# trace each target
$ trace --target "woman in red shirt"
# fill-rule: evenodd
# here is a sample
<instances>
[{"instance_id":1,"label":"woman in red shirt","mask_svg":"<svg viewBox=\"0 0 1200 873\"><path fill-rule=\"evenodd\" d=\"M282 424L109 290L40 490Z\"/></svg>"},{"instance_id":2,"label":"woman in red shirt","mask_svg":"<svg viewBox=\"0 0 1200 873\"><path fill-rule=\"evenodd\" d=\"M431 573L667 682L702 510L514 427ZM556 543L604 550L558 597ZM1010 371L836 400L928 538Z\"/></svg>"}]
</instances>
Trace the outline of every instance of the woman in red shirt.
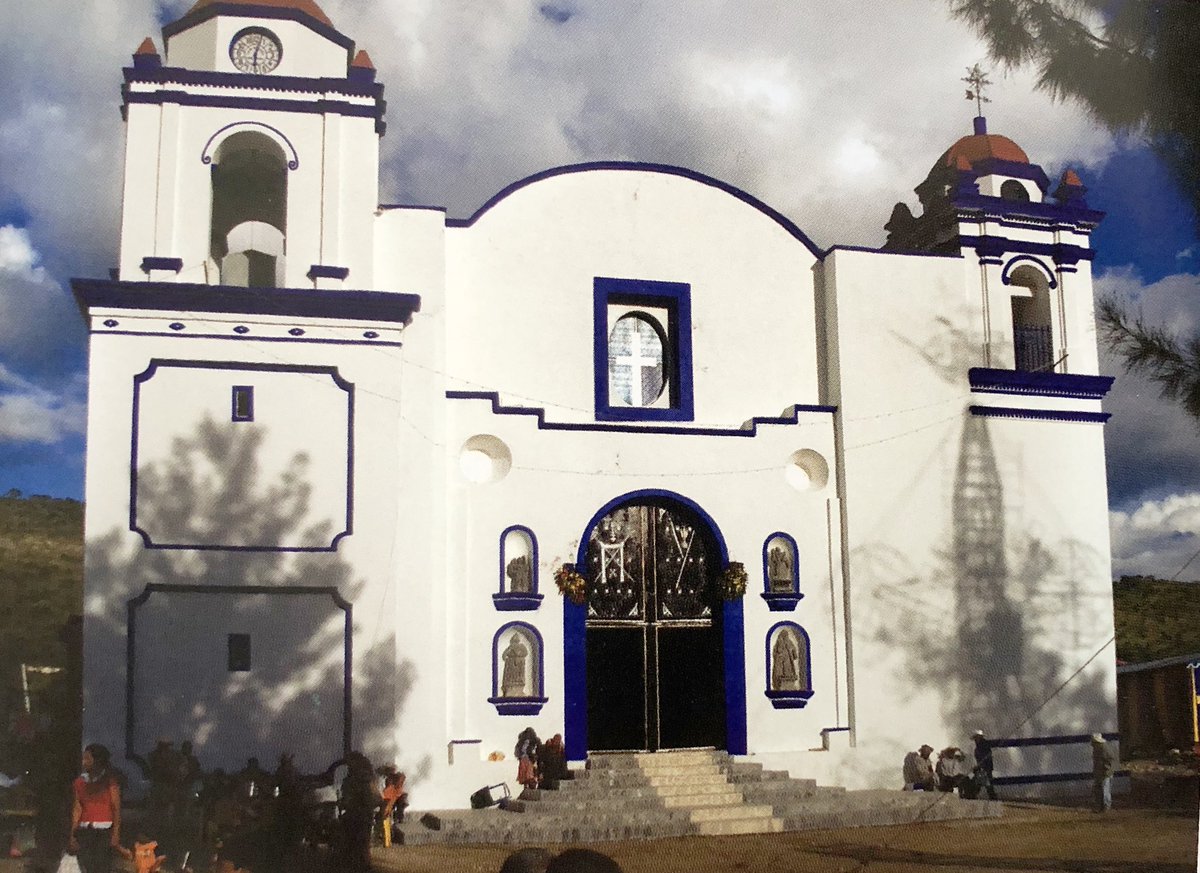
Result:
<instances>
[{"instance_id":1,"label":"woman in red shirt","mask_svg":"<svg viewBox=\"0 0 1200 873\"><path fill-rule=\"evenodd\" d=\"M115 775L110 769L110 753L102 744L89 744L82 754L83 774L76 779L73 785L74 801L72 811L71 834L67 850L77 854L82 873L110 873L113 852L120 847L121 800L119 784Z\"/></svg>"}]
</instances>

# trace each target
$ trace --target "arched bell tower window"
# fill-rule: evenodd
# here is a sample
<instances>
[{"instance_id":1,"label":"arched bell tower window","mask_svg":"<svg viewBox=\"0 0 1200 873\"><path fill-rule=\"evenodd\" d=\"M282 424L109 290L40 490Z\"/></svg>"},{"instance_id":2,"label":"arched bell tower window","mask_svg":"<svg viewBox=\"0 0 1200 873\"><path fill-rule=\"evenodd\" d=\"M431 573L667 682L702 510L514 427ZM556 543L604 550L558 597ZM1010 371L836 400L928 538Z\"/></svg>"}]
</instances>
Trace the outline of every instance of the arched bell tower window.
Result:
<instances>
[{"instance_id":1,"label":"arched bell tower window","mask_svg":"<svg viewBox=\"0 0 1200 873\"><path fill-rule=\"evenodd\" d=\"M1050 296L1054 281L1039 262L1018 263L1014 261L1004 273L1004 280L1011 290L1011 301L1014 349L1014 369L1027 372L1051 372L1055 366Z\"/></svg>"},{"instance_id":2,"label":"arched bell tower window","mask_svg":"<svg viewBox=\"0 0 1200 873\"><path fill-rule=\"evenodd\" d=\"M219 264L221 284L248 287L276 287L283 284L286 234L287 186L288 163L283 150L273 139L257 131L242 131L231 135L216 149L212 167L211 257Z\"/></svg>"},{"instance_id":3,"label":"arched bell tower window","mask_svg":"<svg viewBox=\"0 0 1200 873\"><path fill-rule=\"evenodd\" d=\"M1001 198L1007 201L1016 202L1029 202L1031 198L1027 189L1020 181L1013 179L1008 179L1001 184L1000 193Z\"/></svg>"}]
</instances>

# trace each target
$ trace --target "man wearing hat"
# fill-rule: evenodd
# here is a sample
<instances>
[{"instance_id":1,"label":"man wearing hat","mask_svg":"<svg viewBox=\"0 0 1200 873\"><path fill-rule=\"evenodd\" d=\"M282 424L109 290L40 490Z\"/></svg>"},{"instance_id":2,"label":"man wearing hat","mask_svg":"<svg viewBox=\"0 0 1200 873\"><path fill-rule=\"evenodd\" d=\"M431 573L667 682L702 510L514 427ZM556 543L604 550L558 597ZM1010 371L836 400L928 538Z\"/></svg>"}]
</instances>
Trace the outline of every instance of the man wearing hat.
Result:
<instances>
[{"instance_id":1,"label":"man wearing hat","mask_svg":"<svg viewBox=\"0 0 1200 873\"><path fill-rule=\"evenodd\" d=\"M928 745L922 745L918 751L908 753L905 757L903 764L904 789L931 791L936 788L936 780L933 765L929 758L934 748Z\"/></svg>"},{"instance_id":2,"label":"man wearing hat","mask_svg":"<svg viewBox=\"0 0 1200 873\"><path fill-rule=\"evenodd\" d=\"M989 799L996 800L997 796L993 781L993 772L994 764L993 759L992 746L982 730L974 730L972 737L974 742L975 772L975 778L979 794L986 791Z\"/></svg>"},{"instance_id":3,"label":"man wearing hat","mask_svg":"<svg viewBox=\"0 0 1200 873\"><path fill-rule=\"evenodd\" d=\"M1096 812L1108 812L1112 806L1111 787L1112 777L1115 770L1115 757L1102 735L1097 733L1092 735L1091 740L1093 767L1093 790L1094 808Z\"/></svg>"}]
</instances>

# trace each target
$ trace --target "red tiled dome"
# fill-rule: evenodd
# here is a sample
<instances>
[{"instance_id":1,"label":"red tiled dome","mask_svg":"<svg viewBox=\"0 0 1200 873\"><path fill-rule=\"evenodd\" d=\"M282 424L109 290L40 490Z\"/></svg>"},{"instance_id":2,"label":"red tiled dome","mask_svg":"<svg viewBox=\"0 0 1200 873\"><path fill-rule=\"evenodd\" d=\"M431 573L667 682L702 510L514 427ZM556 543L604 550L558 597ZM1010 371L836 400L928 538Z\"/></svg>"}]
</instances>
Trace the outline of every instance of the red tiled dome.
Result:
<instances>
[{"instance_id":1,"label":"red tiled dome","mask_svg":"<svg viewBox=\"0 0 1200 873\"><path fill-rule=\"evenodd\" d=\"M332 22L328 17L313 0L197 0L187 14L192 14L216 3L226 3L232 5L242 5L291 9L305 13L323 24L332 27Z\"/></svg>"},{"instance_id":2,"label":"red tiled dome","mask_svg":"<svg viewBox=\"0 0 1200 873\"><path fill-rule=\"evenodd\" d=\"M995 159L1024 164L1030 164L1028 156L1015 142L1005 136L985 133L966 136L958 140L943 156L940 162L947 166L959 166L964 159L970 165L985 159Z\"/></svg>"}]
</instances>

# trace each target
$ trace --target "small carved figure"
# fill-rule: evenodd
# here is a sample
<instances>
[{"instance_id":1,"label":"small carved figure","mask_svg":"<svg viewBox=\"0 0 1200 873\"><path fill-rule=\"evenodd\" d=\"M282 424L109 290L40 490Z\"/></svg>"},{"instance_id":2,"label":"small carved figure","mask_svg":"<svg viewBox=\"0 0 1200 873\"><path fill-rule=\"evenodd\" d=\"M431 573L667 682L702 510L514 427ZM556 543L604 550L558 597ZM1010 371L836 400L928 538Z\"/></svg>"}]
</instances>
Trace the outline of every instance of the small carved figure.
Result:
<instances>
[{"instance_id":1,"label":"small carved figure","mask_svg":"<svg viewBox=\"0 0 1200 873\"><path fill-rule=\"evenodd\" d=\"M513 633L508 645L502 653L503 667L501 683L501 697L523 697L528 696L526 689L526 665L529 653L528 647L522 643L520 633Z\"/></svg>"},{"instance_id":2,"label":"small carved figure","mask_svg":"<svg viewBox=\"0 0 1200 873\"><path fill-rule=\"evenodd\" d=\"M508 591L514 593L532 593L532 569L529 556L521 555L508 561L506 568L506 574L509 580Z\"/></svg>"},{"instance_id":3,"label":"small carved figure","mask_svg":"<svg viewBox=\"0 0 1200 873\"><path fill-rule=\"evenodd\" d=\"M768 554L768 574L772 591L790 591L793 586L792 560L789 550L777 545L771 545Z\"/></svg>"},{"instance_id":4,"label":"small carved figure","mask_svg":"<svg viewBox=\"0 0 1200 873\"><path fill-rule=\"evenodd\" d=\"M783 629L777 634L775 643L772 648L772 667L771 686L774 691L800 691L799 651L792 634L789 630Z\"/></svg>"}]
</instances>

